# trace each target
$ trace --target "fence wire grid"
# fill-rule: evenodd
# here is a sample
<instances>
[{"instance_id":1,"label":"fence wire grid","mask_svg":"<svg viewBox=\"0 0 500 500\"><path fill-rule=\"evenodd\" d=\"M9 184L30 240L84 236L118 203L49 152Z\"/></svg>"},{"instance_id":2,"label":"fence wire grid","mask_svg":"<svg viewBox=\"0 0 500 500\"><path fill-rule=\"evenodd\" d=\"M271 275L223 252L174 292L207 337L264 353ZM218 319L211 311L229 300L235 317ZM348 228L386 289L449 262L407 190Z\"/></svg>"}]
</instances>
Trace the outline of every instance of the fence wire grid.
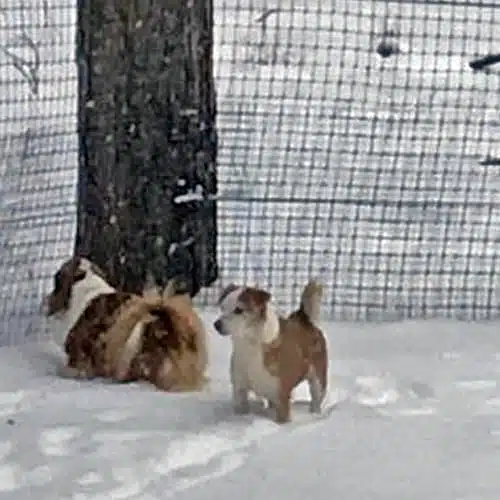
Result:
<instances>
[{"instance_id":1,"label":"fence wire grid","mask_svg":"<svg viewBox=\"0 0 500 500\"><path fill-rule=\"evenodd\" d=\"M464 1L282 0L214 0L215 32L214 61L218 96L219 260L221 279L197 298L202 305L213 304L222 286L230 282L258 284L271 290L278 304L287 311L297 304L301 288L310 277L318 277L327 285L323 313L333 319L375 320L438 316L478 320L496 317L500 308L497 293L500 228L499 201L500 63L475 72L469 67L470 60L500 51L500 4ZM0 9L0 271L1 344L18 343L35 332L38 304L57 265L71 253L75 228L75 188L77 169L75 30L77 3L71 0L4 0Z\"/></svg>"}]
</instances>

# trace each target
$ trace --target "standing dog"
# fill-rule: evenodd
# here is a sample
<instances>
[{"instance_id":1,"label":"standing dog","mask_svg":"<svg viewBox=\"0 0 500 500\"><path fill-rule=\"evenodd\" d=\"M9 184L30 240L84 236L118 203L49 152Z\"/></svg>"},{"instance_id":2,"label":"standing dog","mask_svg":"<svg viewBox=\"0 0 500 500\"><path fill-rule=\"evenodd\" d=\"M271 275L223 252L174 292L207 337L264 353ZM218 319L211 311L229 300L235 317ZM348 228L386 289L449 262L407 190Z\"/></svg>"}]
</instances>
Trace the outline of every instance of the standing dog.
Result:
<instances>
[{"instance_id":1,"label":"standing dog","mask_svg":"<svg viewBox=\"0 0 500 500\"><path fill-rule=\"evenodd\" d=\"M328 361L326 340L322 332L316 325L322 294L322 286L312 280L305 288L302 294L300 308L285 319L279 316L271 301L271 294L258 288L230 285L224 291L219 301L222 315L214 322L214 327L220 335L231 335L233 347L230 369L234 408L237 413L247 413L249 409L249 391L253 391L256 395L269 401L271 407L275 408L277 422L282 423L290 421L290 402L293 389L304 380L308 381L311 397L310 412L319 413L326 393L328 374Z\"/></svg>"},{"instance_id":2,"label":"standing dog","mask_svg":"<svg viewBox=\"0 0 500 500\"><path fill-rule=\"evenodd\" d=\"M107 283L101 270L85 258L73 257L64 263L55 274L53 288L42 304L43 312L53 320L54 340L67 354L67 363L58 371L61 376L73 378L107 377L118 381L146 380L166 391L199 390L205 383L204 373L207 363L207 354L205 340L205 330L193 307L189 296L171 294L171 284L167 286L166 293L149 293L142 296L118 291Z\"/></svg>"}]
</instances>

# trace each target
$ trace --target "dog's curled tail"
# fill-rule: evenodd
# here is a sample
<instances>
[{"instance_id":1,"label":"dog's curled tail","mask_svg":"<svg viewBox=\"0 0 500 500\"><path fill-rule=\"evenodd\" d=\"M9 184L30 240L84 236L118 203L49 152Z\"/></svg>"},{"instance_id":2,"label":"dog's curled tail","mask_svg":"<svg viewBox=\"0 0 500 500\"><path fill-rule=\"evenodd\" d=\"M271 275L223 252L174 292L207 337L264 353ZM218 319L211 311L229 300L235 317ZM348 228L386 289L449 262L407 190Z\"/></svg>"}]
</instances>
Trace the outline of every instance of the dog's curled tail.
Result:
<instances>
[{"instance_id":1,"label":"dog's curled tail","mask_svg":"<svg viewBox=\"0 0 500 500\"><path fill-rule=\"evenodd\" d=\"M165 300L159 295L151 295L141 296L132 296L130 300L126 302L113 323L106 332L105 336L104 359L105 365L110 374L120 380L124 379L134 356L140 351L143 339L142 337L145 324L154 320L156 316L157 311L163 309Z\"/></svg>"},{"instance_id":2,"label":"dog's curled tail","mask_svg":"<svg viewBox=\"0 0 500 500\"><path fill-rule=\"evenodd\" d=\"M302 292L299 311L299 314L306 316L312 323L316 324L319 320L321 303L323 295L323 285L316 280L312 280L307 283Z\"/></svg>"}]
</instances>

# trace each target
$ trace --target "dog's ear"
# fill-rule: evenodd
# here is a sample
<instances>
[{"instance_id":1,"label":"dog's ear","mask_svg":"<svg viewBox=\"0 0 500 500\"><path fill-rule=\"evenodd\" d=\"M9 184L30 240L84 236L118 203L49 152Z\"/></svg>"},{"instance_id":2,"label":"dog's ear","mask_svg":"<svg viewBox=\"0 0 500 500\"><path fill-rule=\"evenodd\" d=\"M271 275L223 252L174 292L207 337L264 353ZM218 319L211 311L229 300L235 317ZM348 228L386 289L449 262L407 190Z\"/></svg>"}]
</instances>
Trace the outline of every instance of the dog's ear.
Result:
<instances>
[{"instance_id":1,"label":"dog's ear","mask_svg":"<svg viewBox=\"0 0 500 500\"><path fill-rule=\"evenodd\" d=\"M233 283L232 283L227 286L224 289L219 297L217 304L220 305L229 294L236 290L240 287Z\"/></svg>"},{"instance_id":2,"label":"dog's ear","mask_svg":"<svg viewBox=\"0 0 500 500\"><path fill-rule=\"evenodd\" d=\"M240 297L240 301L251 311L260 315L260 316L264 316L268 302L271 300L271 294L264 290L256 288L247 288Z\"/></svg>"}]
</instances>

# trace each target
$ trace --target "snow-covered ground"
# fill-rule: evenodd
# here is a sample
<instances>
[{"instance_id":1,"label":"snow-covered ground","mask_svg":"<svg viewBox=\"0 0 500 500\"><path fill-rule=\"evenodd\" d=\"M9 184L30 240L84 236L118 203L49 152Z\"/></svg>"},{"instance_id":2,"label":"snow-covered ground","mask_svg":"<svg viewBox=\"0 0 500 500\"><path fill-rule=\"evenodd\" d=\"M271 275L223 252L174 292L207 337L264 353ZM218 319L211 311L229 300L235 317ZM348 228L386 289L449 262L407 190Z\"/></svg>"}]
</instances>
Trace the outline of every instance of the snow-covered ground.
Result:
<instances>
[{"instance_id":1,"label":"snow-covered ground","mask_svg":"<svg viewBox=\"0 0 500 500\"><path fill-rule=\"evenodd\" d=\"M339 403L327 419L311 420L300 400L308 391L299 386L293 424L281 427L258 413L246 417L232 415L228 375L229 341L210 330L211 385L203 394L167 395L140 384L116 385L99 381L81 383L55 378L54 369L57 357L53 348L46 344L0 348L0 498L50 500L165 500L259 499L294 500L313 499L374 500L498 500L500 493L500 477L497 471L500 446L500 338L497 325L466 324L457 322L429 321L358 326L346 323L325 323L331 353L330 376L330 399ZM202 315L209 327L216 314L212 310Z\"/></svg>"}]
</instances>

